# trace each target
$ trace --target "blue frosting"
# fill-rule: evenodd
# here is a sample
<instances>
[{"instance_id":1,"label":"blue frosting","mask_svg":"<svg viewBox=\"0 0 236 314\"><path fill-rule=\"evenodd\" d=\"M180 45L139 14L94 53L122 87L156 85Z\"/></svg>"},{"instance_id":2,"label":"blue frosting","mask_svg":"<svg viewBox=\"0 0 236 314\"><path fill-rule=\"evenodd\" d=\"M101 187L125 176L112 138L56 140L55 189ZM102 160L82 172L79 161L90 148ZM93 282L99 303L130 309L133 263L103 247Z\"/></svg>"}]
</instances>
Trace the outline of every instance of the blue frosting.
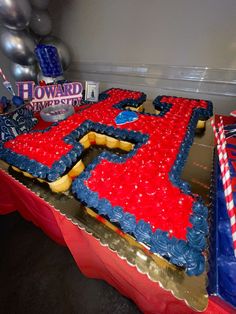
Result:
<instances>
[{"instance_id":1,"label":"blue frosting","mask_svg":"<svg viewBox=\"0 0 236 314\"><path fill-rule=\"evenodd\" d=\"M135 215L133 215L129 213L124 213L124 215L122 217L119 221L120 224L123 231L130 233L133 233L135 229L136 225L136 220L134 216Z\"/></svg>"},{"instance_id":2,"label":"blue frosting","mask_svg":"<svg viewBox=\"0 0 236 314\"><path fill-rule=\"evenodd\" d=\"M186 264L188 265L187 268L187 272L190 276L195 275L201 274L205 269L205 259L203 255L199 255L199 252L195 250L190 248L185 256L186 256Z\"/></svg>"},{"instance_id":3,"label":"blue frosting","mask_svg":"<svg viewBox=\"0 0 236 314\"><path fill-rule=\"evenodd\" d=\"M93 193L88 202L88 206L92 208L98 208L99 202L99 198L97 193L95 193L97 192Z\"/></svg>"},{"instance_id":4,"label":"blue frosting","mask_svg":"<svg viewBox=\"0 0 236 314\"><path fill-rule=\"evenodd\" d=\"M124 215L122 207L116 206L114 206L112 212L111 212L109 217L112 222L118 222L122 220Z\"/></svg>"},{"instance_id":5,"label":"blue frosting","mask_svg":"<svg viewBox=\"0 0 236 314\"><path fill-rule=\"evenodd\" d=\"M103 198L102 197L99 201L97 208L97 209L99 213L99 214L110 215L108 214L112 211L112 207L110 203L107 199Z\"/></svg>"},{"instance_id":6,"label":"blue frosting","mask_svg":"<svg viewBox=\"0 0 236 314\"><path fill-rule=\"evenodd\" d=\"M205 234L203 230L196 230L193 225L193 227L191 228L187 227L187 239L190 245L197 250L201 251L206 248L206 243Z\"/></svg>"},{"instance_id":7,"label":"blue frosting","mask_svg":"<svg viewBox=\"0 0 236 314\"><path fill-rule=\"evenodd\" d=\"M152 232L151 228L149 224L142 220L140 220L136 226L135 231L134 229L134 234L136 238L139 242L149 243L150 244L152 233Z\"/></svg>"},{"instance_id":8,"label":"blue frosting","mask_svg":"<svg viewBox=\"0 0 236 314\"><path fill-rule=\"evenodd\" d=\"M199 201L194 203L193 206L193 213L196 215L203 216L201 217L207 218L208 214L208 210L206 206L204 206L204 205L201 201L200 199Z\"/></svg>"},{"instance_id":9,"label":"blue frosting","mask_svg":"<svg viewBox=\"0 0 236 314\"><path fill-rule=\"evenodd\" d=\"M189 250L189 246L186 242L186 241L181 240L177 240L177 239L173 237L170 242L171 242L170 249L170 261L175 264L179 264L177 265L182 266L186 265L186 253L187 255Z\"/></svg>"},{"instance_id":10,"label":"blue frosting","mask_svg":"<svg viewBox=\"0 0 236 314\"><path fill-rule=\"evenodd\" d=\"M190 221L194 227L195 230L199 230L198 231L203 233L204 234L208 233L208 224L205 218L206 217L196 215L192 215L190 218Z\"/></svg>"},{"instance_id":11,"label":"blue frosting","mask_svg":"<svg viewBox=\"0 0 236 314\"><path fill-rule=\"evenodd\" d=\"M153 234L151 238L151 251L159 254L162 256L168 256L169 254L168 246L170 241L169 237L167 232L164 232L160 230L156 230Z\"/></svg>"}]
</instances>

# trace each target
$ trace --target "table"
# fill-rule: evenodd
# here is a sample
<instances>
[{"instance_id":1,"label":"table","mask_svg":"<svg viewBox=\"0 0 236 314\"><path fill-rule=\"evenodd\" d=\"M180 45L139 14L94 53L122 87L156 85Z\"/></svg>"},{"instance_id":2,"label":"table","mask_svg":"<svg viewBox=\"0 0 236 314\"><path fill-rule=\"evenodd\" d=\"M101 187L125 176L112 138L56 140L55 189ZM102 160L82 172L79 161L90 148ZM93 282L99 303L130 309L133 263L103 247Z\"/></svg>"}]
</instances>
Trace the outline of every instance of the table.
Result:
<instances>
[{"instance_id":1,"label":"table","mask_svg":"<svg viewBox=\"0 0 236 314\"><path fill-rule=\"evenodd\" d=\"M82 206L70 193L56 194L49 191L47 186L39 184L8 168L4 163L0 162L0 205L0 214L6 214L18 210L23 217L42 229L48 236L59 244L67 246L81 271L85 275L92 278L103 279L113 286L122 294L133 300L144 313L172 313L196 313L183 302L174 297L172 293L160 287L157 281L162 280L161 283L180 297L189 293L189 284L194 286L195 279L186 282L183 272L176 272L176 269L162 258L155 260L155 265L151 256L130 237L126 237L118 228L107 223L104 219ZM188 160L191 165L192 171L184 170L184 177L192 181L193 190L201 190L207 202L209 196L207 192L209 187L205 181L205 171L201 171L201 162L195 159L196 151L202 148L206 154L198 154L200 158L204 158L204 166L211 169L212 144L208 145L210 136L207 132L203 138L202 134L196 138ZM233 309L216 297L203 296L202 310L206 307L204 313L211 314L233 313ZM198 286L190 288L196 291L187 302L193 306L199 301L197 296L199 288ZM206 273L199 278L201 289L204 284ZM160 273L160 269L165 269L165 277ZM159 262L159 267L155 268Z\"/></svg>"}]
</instances>

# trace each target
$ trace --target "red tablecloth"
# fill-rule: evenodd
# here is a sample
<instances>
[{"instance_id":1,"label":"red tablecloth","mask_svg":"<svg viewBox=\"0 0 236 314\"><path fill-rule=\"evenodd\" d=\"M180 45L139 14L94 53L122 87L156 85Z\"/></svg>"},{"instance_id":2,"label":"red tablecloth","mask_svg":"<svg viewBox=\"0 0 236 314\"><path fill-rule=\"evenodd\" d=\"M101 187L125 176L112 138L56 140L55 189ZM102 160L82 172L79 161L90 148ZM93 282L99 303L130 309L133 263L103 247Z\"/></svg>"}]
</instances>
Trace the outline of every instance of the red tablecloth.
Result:
<instances>
[{"instance_id":1,"label":"red tablecloth","mask_svg":"<svg viewBox=\"0 0 236 314\"><path fill-rule=\"evenodd\" d=\"M80 229L58 211L40 198L6 173L0 169L0 214L6 214L18 210L24 218L31 221L38 226L51 238L58 243L68 247L82 273L89 277L94 278L102 279L106 281L114 287L122 294L133 300L144 313L182 314L191 313L197 313L192 310L182 301L177 300L172 294L159 287L157 283L152 282L147 276L138 272L136 268L131 266L125 261L119 258L117 254L111 251L106 247L102 246L99 241L84 231ZM218 314L235 313L233 309L217 298L210 297L208 308L204 313L209 314Z\"/></svg>"}]
</instances>

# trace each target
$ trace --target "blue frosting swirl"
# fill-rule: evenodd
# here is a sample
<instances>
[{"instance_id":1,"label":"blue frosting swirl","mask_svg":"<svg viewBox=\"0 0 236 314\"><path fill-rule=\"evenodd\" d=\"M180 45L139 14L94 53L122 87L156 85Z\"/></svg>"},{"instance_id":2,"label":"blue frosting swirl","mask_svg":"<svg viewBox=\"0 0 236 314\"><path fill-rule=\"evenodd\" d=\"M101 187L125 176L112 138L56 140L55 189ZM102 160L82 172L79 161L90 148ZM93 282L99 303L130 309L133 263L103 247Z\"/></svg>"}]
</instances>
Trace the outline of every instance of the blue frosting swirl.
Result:
<instances>
[{"instance_id":1,"label":"blue frosting swirl","mask_svg":"<svg viewBox=\"0 0 236 314\"><path fill-rule=\"evenodd\" d=\"M203 216L193 215L191 215L190 220L190 221L193 225L195 229L196 230L197 230L204 233L204 234L208 233L208 224L206 220Z\"/></svg>"},{"instance_id":2,"label":"blue frosting swirl","mask_svg":"<svg viewBox=\"0 0 236 314\"><path fill-rule=\"evenodd\" d=\"M98 193L94 192L90 198L88 200L88 206L90 206L92 208L97 208L99 203L99 200Z\"/></svg>"},{"instance_id":3,"label":"blue frosting swirl","mask_svg":"<svg viewBox=\"0 0 236 314\"><path fill-rule=\"evenodd\" d=\"M125 212L123 216L119 221L119 222L121 226L123 231L126 232L133 233L135 229L136 225L136 220L134 216L134 215L131 214L126 212L126 214Z\"/></svg>"},{"instance_id":4,"label":"blue frosting swirl","mask_svg":"<svg viewBox=\"0 0 236 314\"><path fill-rule=\"evenodd\" d=\"M105 214L110 215L108 214L112 211L112 207L111 204L107 199L103 198L102 197L99 201L97 209L99 213L100 214L107 215Z\"/></svg>"},{"instance_id":5,"label":"blue frosting swirl","mask_svg":"<svg viewBox=\"0 0 236 314\"><path fill-rule=\"evenodd\" d=\"M118 222L123 219L124 213L122 207L118 206L114 206L113 209L114 210L110 213L109 217L112 222Z\"/></svg>"},{"instance_id":6,"label":"blue frosting swirl","mask_svg":"<svg viewBox=\"0 0 236 314\"><path fill-rule=\"evenodd\" d=\"M171 262L180 266L186 266L186 253L187 255L189 250L189 246L186 242L186 241L181 240L177 240L177 239L173 237L170 241L170 248L169 246L170 254L170 260Z\"/></svg>"},{"instance_id":7,"label":"blue frosting swirl","mask_svg":"<svg viewBox=\"0 0 236 314\"><path fill-rule=\"evenodd\" d=\"M162 230L157 229L153 234L151 238L150 245L151 243L151 251L155 253L157 253L163 256L168 255L169 252L168 251L169 240L168 233L166 232L160 231Z\"/></svg>"},{"instance_id":8,"label":"blue frosting swirl","mask_svg":"<svg viewBox=\"0 0 236 314\"><path fill-rule=\"evenodd\" d=\"M197 215L202 216L205 218L207 218L208 214L208 210L206 206L205 206L200 202L195 202L193 205L193 213Z\"/></svg>"},{"instance_id":9,"label":"blue frosting swirl","mask_svg":"<svg viewBox=\"0 0 236 314\"><path fill-rule=\"evenodd\" d=\"M151 230L150 224L146 223L144 220L140 220L136 226L135 231L134 229L134 234L137 239L139 242L143 242L149 244L151 239L152 233L152 228Z\"/></svg>"},{"instance_id":10,"label":"blue frosting swirl","mask_svg":"<svg viewBox=\"0 0 236 314\"><path fill-rule=\"evenodd\" d=\"M194 228L189 228L188 226L187 231L187 239L191 247L192 247L197 250L201 251L206 248L206 243L205 234L201 231L197 230Z\"/></svg>"},{"instance_id":11,"label":"blue frosting swirl","mask_svg":"<svg viewBox=\"0 0 236 314\"><path fill-rule=\"evenodd\" d=\"M193 249L190 248L185 256L186 256L187 272L187 274L191 276L195 275L199 275L204 271L205 267L205 260L204 256L197 251Z\"/></svg>"}]
</instances>

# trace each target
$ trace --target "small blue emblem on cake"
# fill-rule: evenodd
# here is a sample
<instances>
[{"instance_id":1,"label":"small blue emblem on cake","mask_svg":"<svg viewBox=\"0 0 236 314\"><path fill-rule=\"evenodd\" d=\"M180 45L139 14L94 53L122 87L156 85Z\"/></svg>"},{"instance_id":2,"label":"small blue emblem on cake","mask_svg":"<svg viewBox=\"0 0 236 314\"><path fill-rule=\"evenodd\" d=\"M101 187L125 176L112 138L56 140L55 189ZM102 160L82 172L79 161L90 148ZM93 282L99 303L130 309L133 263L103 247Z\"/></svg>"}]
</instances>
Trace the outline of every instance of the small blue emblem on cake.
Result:
<instances>
[{"instance_id":1,"label":"small blue emblem on cake","mask_svg":"<svg viewBox=\"0 0 236 314\"><path fill-rule=\"evenodd\" d=\"M136 121L138 118L138 114L134 112L130 111L123 111L117 115L115 119L115 123L118 125L129 123Z\"/></svg>"}]
</instances>

